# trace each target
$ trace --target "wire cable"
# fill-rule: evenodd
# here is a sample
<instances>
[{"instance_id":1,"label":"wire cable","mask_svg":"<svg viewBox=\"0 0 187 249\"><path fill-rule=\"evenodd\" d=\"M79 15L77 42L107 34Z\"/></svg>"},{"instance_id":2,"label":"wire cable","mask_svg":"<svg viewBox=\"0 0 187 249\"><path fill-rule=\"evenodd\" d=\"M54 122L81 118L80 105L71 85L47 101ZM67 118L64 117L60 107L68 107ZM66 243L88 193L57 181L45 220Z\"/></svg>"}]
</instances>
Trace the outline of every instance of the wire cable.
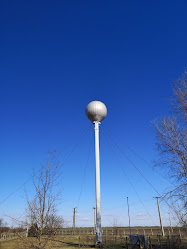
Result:
<instances>
[{"instance_id":1,"label":"wire cable","mask_svg":"<svg viewBox=\"0 0 187 249\"><path fill-rule=\"evenodd\" d=\"M141 172L132 161L121 149L118 145L111 137L112 136L109 136L113 143L122 155L124 155L124 156L130 163L139 173L144 179L154 190L159 196L160 197L161 195L160 194L156 189L148 180Z\"/></svg>"},{"instance_id":2,"label":"wire cable","mask_svg":"<svg viewBox=\"0 0 187 249\"><path fill-rule=\"evenodd\" d=\"M32 176L22 184L14 191L10 194L3 200L0 202L0 206L1 205L13 195L20 189L30 181L35 176L40 172L40 168L36 173L32 174L34 175ZM79 144L80 143L78 142L69 153L67 156L64 160L62 164L63 166L65 161L66 162L69 158L71 155L75 150ZM90 130L90 129L92 125L93 124L91 124L88 129L84 130L78 138L79 142L80 140L80 136L81 138L83 134L84 133L89 130ZM58 156L63 152L60 152L56 155Z\"/></svg>"},{"instance_id":3,"label":"wire cable","mask_svg":"<svg viewBox=\"0 0 187 249\"><path fill-rule=\"evenodd\" d=\"M151 165L147 160L142 157L136 152L131 148L128 146L127 148L135 155L142 160L145 164L149 166L149 168L150 168L161 176L173 186L174 186L172 182L160 172L154 168L153 169L153 165L152 167Z\"/></svg>"},{"instance_id":4,"label":"wire cable","mask_svg":"<svg viewBox=\"0 0 187 249\"><path fill-rule=\"evenodd\" d=\"M155 222L154 221L149 213L140 197L131 181L125 170L121 165L120 167L121 169L125 175L131 186L136 194L138 198L145 210L149 217L152 221L155 226L156 226ZM119 162L119 161L118 157L117 157L115 152L113 148L112 147L111 145L111 149L117 161ZM106 141L107 141L105 134L104 134ZM119 166L118 163L117 165Z\"/></svg>"},{"instance_id":5,"label":"wire cable","mask_svg":"<svg viewBox=\"0 0 187 249\"><path fill-rule=\"evenodd\" d=\"M78 141L76 144L74 143L70 143L69 145L65 146L65 149L60 152L58 152L57 156L61 155L65 150L66 148L70 147L70 146L75 144L72 150L73 152L80 143L80 141L84 134L90 130L92 125L91 123L90 126L86 129L83 130L77 138L76 141ZM65 158L65 162L69 157L70 155L69 155ZM70 153L71 155L71 152Z\"/></svg>"},{"instance_id":6,"label":"wire cable","mask_svg":"<svg viewBox=\"0 0 187 249\"><path fill-rule=\"evenodd\" d=\"M81 188L81 189L78 200L76 208L77 207L78 208L80 200L82 194L83 188L85 182L86 174L88 166L88 164L90 156L91 148L92 148L94 133L91 139L90 147L89 148L88 155L86 163L84 170L84 174L82 183Z\"/></svg>"},{"instance_id":7,"label":"wire cable","mask_svg":"<svg viewBox=\"0 0 187 249\"><path fill-rule=\"evenodd\" d=\"M4 200L0 202L0 206L1 205L13 195L20 189L28 182L33 178L33 176L31 177L20 186L14 191L5 198ZM38 170L34 175L34 176L38 173L39 173L40 170Z\"/></svg>"},{"instance_id":8,"label":"wire cable","mask_svg":"<svg viewBox=\"0 0 187 249\"><path fill-rule=\"evenodd\" d=\"M121 149L111 136L109 133L109 136L111 140L115 145L118 149L121 154L124 155L124 156L131 164L139 173L144 179L159 196L163 201L164 199L164 201L168 206L172 211L172 207L164 198L163 199L161 195L156 189L148 180L141 172L132 161L132 160L129 159L129 158Z\"/></svg>"},{"instance_id":9,"label":"wire cable","mask_svg":"<svg viewBox=\"0 0 187 249\"><path fill-rule=\"evenodd\" d=\"M128 149L129 150L140 159L148 166L149 166L149 168L158 174L162 177L173 186L175 185L166 177L154 167L153 169L153 167L149 162L142 157L136 152L131 148L130 149L129 145L126 145ZM106 131L111 137L113 140L114 140L111 135L111 133L108 128L104 126L104 127ZM119 139L115 136L113 134L114 138L119 142L117 143L120 143ZM103 124L102 125L103 127Z\"/></svg>"}]
</instances>

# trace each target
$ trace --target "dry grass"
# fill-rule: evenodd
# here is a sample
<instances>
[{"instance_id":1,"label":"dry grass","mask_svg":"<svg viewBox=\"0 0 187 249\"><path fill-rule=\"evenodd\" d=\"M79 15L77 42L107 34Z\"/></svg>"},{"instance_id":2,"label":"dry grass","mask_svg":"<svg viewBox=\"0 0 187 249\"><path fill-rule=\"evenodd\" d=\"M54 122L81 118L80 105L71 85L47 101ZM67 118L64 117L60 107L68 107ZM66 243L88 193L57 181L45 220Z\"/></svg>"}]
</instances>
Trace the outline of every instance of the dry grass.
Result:
<instances>
[{"instance_id":1,"label":"dry grass","mask_svg":"<svg viewBox=\"0 0 187 249\"><path fill-rule=\"evenodd\" d=\"M45 248L48 249L61 249L59 248L68 249L74 249L79 247L79 237L75 236L57 236L53 239L55 240L50 240ZM0 242L0 249L25 249L30 248L27 246L22 245L24 244L22 239L14 239L16 240L6 241ZM91 247L87 246L87 239L86 238L82 238L80 241L81 245L83 245L87 248L89 249L93 248L93 246ZM28 241L31 240L34 242L35 238L27 238ZM88 242L89 243L93 241L94 244L94 237L93 240ZM25 237L24 240L25 242Z\"/></svg>"},{"instance_id":2,"label":"dry grass","mask_svg":"<svg viewBox=\"0 0 187 249\"><path fill-rule=\"evenodd\" d=\"M50 240L46 249L78 249L80 243L80 246L89 249L93 248L95 244L95 237L94 235L90 236L85 235L85 236L70 235L66 236L58 235L52 240ZM107 248L112 249L122 249L126 248L125 245L125 241L126 237L124 236L118 236L116 240L114 235L114 237L108 236L107 241ZM5 242L0 242L0 249L26 249L30 247L21 247L18 239L14 240ZM186 249L187 247L187 237L182 239L182 244L178 245L173 246L166 243L167 238L166 237L161 239L162 241L162 248L166 248L165 246L167 246L167 248L174 249L179 249L177 248ZM151 239L153 246L152 248L156 249L161 248L159 243L158 242L158 238L154 235ZM105 243L105 236L103 236L103 243ZM35 240L35 238L28 238L28 240ZM137 247L135 246L134 248L139 248L139 246Z\"/></svg>"},{"instance_id":3,"label":"dry grass","mask_svg":"<svg viewBox=\"0 0 187 249\"><path fill-rule=\"evenodd\" d=\"M19 243L17 239L13 239L15 240L8 241L0 242L0 249L19 249Z\"/></svg>"}]
</instances>

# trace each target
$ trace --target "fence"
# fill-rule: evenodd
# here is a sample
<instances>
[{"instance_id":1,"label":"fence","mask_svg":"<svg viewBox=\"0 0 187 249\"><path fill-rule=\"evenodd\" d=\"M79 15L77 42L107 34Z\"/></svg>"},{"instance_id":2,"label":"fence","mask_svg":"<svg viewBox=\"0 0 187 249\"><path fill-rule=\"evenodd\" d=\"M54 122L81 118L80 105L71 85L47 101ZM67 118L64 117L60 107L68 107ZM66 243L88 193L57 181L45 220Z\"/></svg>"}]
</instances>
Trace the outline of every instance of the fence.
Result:
<instances>
[{"instance_id":1,"label":"fence","mask_svg":"<svg viewBox=\"0 0 187 249\"><path fill-rule=\"evenodd\" d=\"M151 236L147 237L147 243L143 244L141 239L136 241L138 242L136 243L130 243L129 238L129 236L119 235L113 235L115 236L107 235L103 235L103 247L106 248L126 248L131 249L135 248L160 249L182 249L187 248L187 238L181 238L180 235L176 236L169 236L161 237L160 235L156 236ZM61 242L65 245L71 246L74 247L90 247L95 247L96 243L96 239L94 235L79 235L81 236L73 235L57 235L57 236L54 240Z\"/></svg>"},{"instance_id":2,"label":"fence","mask_svg":"<svg viewBox=\"0 0 187 249\"><path fill-rule=\"evenodd\" d=\"M3 241L12 240L18 238L18 234L16 233L2 233L4 234L0 234L0 242ZM24 232L19 233L24 236L26 236L26 233Z\"/></svg>"},{"instance_id":3,"label":"fence","mask_svg":"<svg viewBox=\"0 0 187 249\"><path fill-rule=\"evenodd\" d=\"M147 236L148 244L145 248L154 249L152 248L175 249L182 249L187 248L187 229L181 229L177 228L173 229L173 232L169 230L165 229L166 236L162 237L160 233L160 229L155 228L153 229L148 228L144 229L140 228L132 228L131 231L131 235L143 235ZM62 229L58 230L54 240L58 242L76 247L94 247L96 243L96 237L92 228L87 229L83 228L81 229L74 229L76 230L68 229ZM140 248L140 244L134 245L130 244L129 239L130 232L129 229L118 228L108 229L103 229L103 243L105 247L110 248ZM19 236L15 233L4 233L0 235L0 242L8 240L16 239ZM26 231L19 233L23 235L21 236L26 236Z\"/></svg>"},{"instance_id":4,"label":"fence","mask_svg":"<svg viewBox=\"0 0 187 249\"><path fill-rule=\"evenodd\" d=\"M61 229L56 232L60 235L94 235L94 230L95 229L91 228L85 229L87 228L78 229L78 228L74 230L73 229L69 229L65 228L67 229ZM157 236L162 235L161 232L162 231L158 228L131 228L131 235L138 235L153 236ZM126 228L125 229L121 228L115 228L111 229L107 228L108 229L103 229L103 235L110 236L118 235L119 236L129 236L130 234L130 230ZM166 228L164 229L166 237L167 236L177 235L180 235L180 237L184 237L187 236L187 229L181 228Z\"/></svg>"}]
</instances>

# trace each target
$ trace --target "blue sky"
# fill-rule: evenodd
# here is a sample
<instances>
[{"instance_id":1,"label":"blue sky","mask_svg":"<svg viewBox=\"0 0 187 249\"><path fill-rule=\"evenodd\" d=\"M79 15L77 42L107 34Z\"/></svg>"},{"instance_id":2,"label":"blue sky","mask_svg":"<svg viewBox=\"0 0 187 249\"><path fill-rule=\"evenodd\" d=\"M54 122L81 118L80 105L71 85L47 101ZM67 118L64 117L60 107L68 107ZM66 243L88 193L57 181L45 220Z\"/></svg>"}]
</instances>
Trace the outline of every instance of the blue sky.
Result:
<instances>
[{"instance_id":1,"label":"blue sky","mask_svg":"<svg viewBox=\"0 0 187 249\"><path fill-rule=\"evenodd\" d=\"M186 30L187 18L186 14L187 6L186 1L54 1L1 1L0 14L0 66L1 70L0 77L1 89L0 93L1 109L1 148L0 200L3 200L31 176L33 168L38 169L41 162L45 160L48 151L54 149L60 153L59 158L62 162L67 155L78 142L77 147L63 166L63 179L61 185L63 202L59 207L59 212L71 225L73 209L77 205L83 182L82 192L77 212L77 225L82 226L93 225L93 207L95 203L95 184L93 130L85 115L85 109L88 103L93 100L99 100L105 103L108 109L108 114L101 127L100 141L101 157L101 194L102 224L112 226L115 218L119 225L128 225L126 198L128 196L131 209L131 215L132 225L148 225L159 224L156 202L152 197L157 195L130 163L118 152L116 147L112 150L111 136L157 190L162 193L168 185L167 181L154 171L132 152L129 147L150 163L156 158L154 129L152 123L154 119L170 114L169 100L172 95L172 84L183 72L186 65L186 53L187 35ZM7 216L20 217L24 215L25 203L23 187L16 193L0 206L0 215L6 220L10 222ZM165 225L170 224L167 213L168 209L163 202L161 206ZM30 181L25 186L32 194L32 185ZM83 181L86 166L87 167L85 180ZM124 168L131 182L123 172ZM149 212L151 219L145 210L144 206ZM89 149L91 142L92 146L89 155ZM139 195L144 205L139 200ZM87 165L88 153L89 160Z\"/></svg>"}]
</instances>

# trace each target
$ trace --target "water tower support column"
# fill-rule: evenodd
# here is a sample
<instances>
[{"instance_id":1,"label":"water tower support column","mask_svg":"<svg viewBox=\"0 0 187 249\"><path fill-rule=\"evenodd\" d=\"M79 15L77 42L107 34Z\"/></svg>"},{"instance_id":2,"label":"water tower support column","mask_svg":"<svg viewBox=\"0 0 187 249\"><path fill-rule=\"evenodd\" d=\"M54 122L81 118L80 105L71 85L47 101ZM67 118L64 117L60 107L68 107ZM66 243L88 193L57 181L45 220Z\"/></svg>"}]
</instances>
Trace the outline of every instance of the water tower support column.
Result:
<instances>
[{"instance_id":1,"label":"water tower support column","mask_svg":"<svg viewBox=\"0 0 187 249\"><path fill-rule=\"evenodd\" d=\"M100 162L99 145L99 126L100 122L96 121L94 122L95 124L95 160L96 178L96 244L98 244L102 243L102 239L101 222L101 215L100 198Z\"/></svg>"},{"instance_id":2,"label":"water tower support column","mask_svg":"<svg viewBox=\"0 0 187 249\"><path fill-rule=\"evenodd\" d=\"M104 120L107 114L107 109L105 105L102 102L98 101L93 101L89 103L86 108L86 115L91 122L95 124L95 158L96 178L96 244L100 246L102 243L102 238L101 221L101 217L100 198L100 164L99 145L99 126L100 122Z\"/></svg>"}]
</instances>

